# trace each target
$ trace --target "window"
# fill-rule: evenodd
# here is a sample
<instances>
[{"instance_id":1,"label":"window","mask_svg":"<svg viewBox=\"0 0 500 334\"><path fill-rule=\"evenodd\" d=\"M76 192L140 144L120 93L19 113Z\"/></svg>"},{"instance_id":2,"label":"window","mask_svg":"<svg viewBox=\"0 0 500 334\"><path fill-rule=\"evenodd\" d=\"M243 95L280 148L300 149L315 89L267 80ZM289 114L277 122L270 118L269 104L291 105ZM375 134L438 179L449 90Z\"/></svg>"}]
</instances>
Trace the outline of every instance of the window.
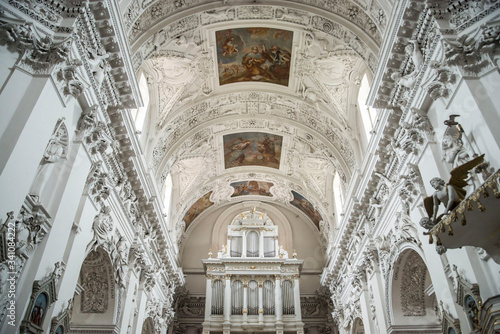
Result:
<instances>
[{"instance_id":1,"label":"window","mask_svg":"<svg viewBox=\"0 0 500 334\"><path fill-rule=\"evenodd\" d=\"M137 109L132 110L132 116L137 131L142 131L150 99L149 96L149 91L146 76L142 72L139 79L139 88L142 99L144 103L144 106Z\"/></svg>"},{"instance_id":2,"label":"window","mask_svg":"<svg viewBox=\"0 0 500 334\"><path fill-rule=\"evenodd\" d=\"M164 211L167 215L167 217L169 216L170 212L169 212L171 200L172 190L172 179L170 174L168 174L165 181L163 192L163 197Z\"/></svg>"},{"instance_id":3,"label":"window","mask_svg":"<svg viewBox=\"0 0 500 334\"><path fill-rule=\"evenodd\" d=\"M370 84L369 84L367 75L365 74L363 77L359 91L358 96L358 105L360 112L363 124L367 138L367 141L369 141L371 136L371 132L374 128L377 116L376 110L366 105L366 102L370 88Z\"/></svg>"},{"instance_id":4,"label":"window","mask_svg":"<svg viewBox=\"0 0 500 334\"><path fill-rule=\"evenodd\" d=\"M264 257L275 257L275 246L274 237L264 237Z\"/></svg>"},{"instance_id":5,"label":"window","mask_svg":"<svg viewBox=\"0 0 500 334\"><path fill-rule=\"evenodd\" d=\"M231 242L230 256L233 257L241 257L242 255L242 237L232 237Z\"/></svg>"},{"instance_id":6,"label":"window","mask_svg":"<svg viewBox=\"0 0 500 334\"><path fill-rule=\"evenodd\" d=\"M337 171L334 176L333 185L334 198L335 208L335 213L337 217L337 223L340 223L340 219L343 208L343 193L339 175Z\"/></svg>"},{"instance_id":7,"label":"window","mask_svg":"<svg viewBox=\"0 0 500 334\"><path fill-rule=\"evenodd\" d=\"M247 235L247 242L246 246L247 248L246 256L249 257L259 257L259 235L258 233L254 231L250 231Z\"/></svg>"}]
</instances>

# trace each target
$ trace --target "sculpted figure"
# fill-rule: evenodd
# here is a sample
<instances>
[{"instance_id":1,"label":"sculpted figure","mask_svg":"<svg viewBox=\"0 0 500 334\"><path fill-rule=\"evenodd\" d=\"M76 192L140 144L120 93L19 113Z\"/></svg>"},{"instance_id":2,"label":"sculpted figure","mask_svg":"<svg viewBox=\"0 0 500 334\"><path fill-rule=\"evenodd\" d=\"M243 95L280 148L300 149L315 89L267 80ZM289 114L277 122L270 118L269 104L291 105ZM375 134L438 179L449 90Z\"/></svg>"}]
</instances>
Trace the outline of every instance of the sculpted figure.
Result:
<instances>
[{"instance_id":1,"label":"sculpted figure","mask_svg":"<svg viewBox=\"0 0 500 334\"><path fill-rule=\"evenodd\" d=\"M126 240L122 235L116 244L116 248L113 250L112 255L116 272L116 280L119 285L124 285L128 259L128 246Z\"/></svg>"},{"instance_id":2,"label":"sculpted figure","mask_svg":"<svg viewBox=\"0 0 500 334\"><path fill-rule=\"evenodd\" d=\"M261 51L260 51L258 46L252 46L251 51L245 54L242 61L242 64L246 71L245 80L259 80L262 76L268 77L267 72L261 67L266 61L266 59Z\"/></svg>"},{"instance_id":3,"label":"sculpted figure","mask_svg":"<svg viewBox=\"0 0 500 334\"><path fill-rule=\"evenodd\" d=\"M98 87L99 89L105 77L105 73L111 69L109 65L105 60L109 58L110 55L104 50L97 51L91 48L88 49L89 57L88 61L95 79Z\"/></svg>"},{"instance_id":4,"label":"sculpted figure","mask_svg":"<svg viewBox=\"0 0 500 334\"><path fill-rule=\"evenodd\" d=\"M97 117L98 105L94 105L90 107L83 110L77 124L77 130L80 131L84 131L88 129L90 129L96 126L97 124Z\"/></svg>"},{"instance_id":5,"label":"sculpted figure","mask_svg":"<svg viewBox=\"0 0 500 334\"><path fill-rule=\"evenodd\" d=\"M452 174L447 184L445 181L438 177L433 178L430 182L432 187L436 189L433 195L424 199L424 205L428 214L429 218L423 218L419 223L425 228L430 228L439 222L443 216L448 214L459 205L461 201L465 198L466 192L464 187L468 185L466 179L468 175L468 171L472 169L484 160L484 154L474 159L453 169L450 174ZM438 216L439 207L441 203L445 206L445 212Z\"/></svg>"},{"instance_id":6,"label":"sculpted figure","mask_svg":"<svg viewBox=\"0 0 500 334\"><path fill-rule=\"evenodd\" d=\"M67 143L67 138L64 126L59 126L53 134L46 148L36 176L34 181L28 193L38 201L43 186L46 180L50 175L52 171L54 164L58 162L60 158L64 156Z\"/></svg>"},{"instance_id":7,"label":"sculpted figure","mask_svg":"<svg viewBox=\"0 0 500 334\"><path fill-rule=\"evenodd\" d=\"M93 238L87 247L89 252L95 251L98 247L103 245L108 240L110 232L112 231L111 217L109 216L110 208L108 207L103 207L100 212L96 215L94 219L92 229L93 227L94 234Z\"/></svg>"},{"instance_id":8,"label":"sculpted figure","mask_svg":"<svg viewBox=\"0 0 500 334\"><path fill-rule=\"evenodd\" d=\"M456 167L470 160L470 156L463 143L460 138L454 138L450 136L445 136L443 139L443 147L446 161L454 167Z\"/></svg>"},{"instance_id":9,"label":"sculpted figure","mask_svg":"<svg viewBox=\"0 0 500 334\"><path fill-rule=\"evenodd\" d=\"M281 258L288 259L288 252L285 250L284 249L282 245L281 245L279 249L279 257Z\"/></svg>"}]
</instances>

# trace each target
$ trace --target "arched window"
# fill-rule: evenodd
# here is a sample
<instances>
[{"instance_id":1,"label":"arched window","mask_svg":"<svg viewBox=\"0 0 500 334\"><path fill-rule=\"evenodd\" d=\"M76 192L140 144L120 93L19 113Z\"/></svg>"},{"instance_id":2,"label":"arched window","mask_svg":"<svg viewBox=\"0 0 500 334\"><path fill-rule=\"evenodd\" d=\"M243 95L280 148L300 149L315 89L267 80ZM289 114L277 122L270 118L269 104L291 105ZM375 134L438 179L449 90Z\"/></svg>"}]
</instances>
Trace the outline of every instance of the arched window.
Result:
<instances>
[{"instance_id":1,"label":"arched window","mask_svg":"<svg viewBox=\"0 0 500 334\"><path fill-rule=\"evenodd\" d=\"M149 95L149 91L146 76L141 72L139 80L139 89L144 105L145 106L132 110L132 117L137 131L142 131L150 99Z\"/></svg>"},{"instance_id":2,"label":"arched window","mask_svg":"<svg viewBox=\"0 0 500 334\"><path fill-rule=\"evenodd\" d=\"M163 192L164 213L166 213L168 218L170 213L169 211L171 202L172 188L172 179L170 174L168 174L165 181Z\"/></svg>"},{"instance_id":3,"label":"arched window","mask_svg":"<svg viewBox=\"0 0 500 334\"><path fill-rule=\"evenodd\" d=\"M248 315L258 315L258 285L257 281L253 280L248 283Z\"/></svg>"},{"instance_id":4,"label":"arched window","mask_svg":"<svg viewBox=\"0 0 500 334\"><path fill-rule=\"evenodd\" d=\"M231 314L236 315L241 315L243 312L243 286L241 281L237 280L232 283L231 290Z\"/></svg>"},{"instance_id":5,"label":"arched window","mask_svg":"<svg viewBox=\"0 0 500 334\"><path fill-rule=\"evenodd\" d=\"M290 280L285 280L282 285L282 295L283 315L285 315L290 314L288 315L294 314L294 297L293 284Z\"/></svg>"},{"instance_id":6,"label":"arched window","mask_svg":"<svg viewBox=\"0 0 500 334\"><path fill-rule=\"evenodd\" d=\"M246 256L249 257L258 257L259 255L259 235L258 233L254 231L250 231L247 235L247 245L246 243L247 249Z\"/></svg>"},{"instance_id":7,"label":"arched window","mask_svg":"<svg viewBox=\"0 0 500 334\"><path fill-rule=\"evenodd\" d=\"M232 257L241 257L242 255L243 244L242 241L242 237L237 236L233 236L231 240L231 244L230 255Z\"/></svg>"},{"instance_id":8,"label":"arched window","mask_svg":"<svg viewBox=\"0 0 500 334\"><path fill-rule=\"evenodd\" d=\"M365 74L362 79L361 84L358 95L358 105L360 112L363 124L367 138L367 141L369 141L371 136L371 132L374 127L376 122L377 114L376 109L370 107L366 105L366 101L370 90L370 86L367 75Z\"/></svg>"},{"instance_id":9,"label":"arched window","mask_svg":"<svg viewBox=\"0 0 500 334\"><path fill-rule=\"evenodd\" d=\"M264 244L264 257L275 257L275 244L274 237L271 237L273 236L268 237L267 236L263 238Z\"/></svg>"},{"instance_id":10,"label":"arched window","mask_svg":"<svg viewBox=\"0 0 500 334\"><path fill-rule=\"evenodd\" d=\"M274 315L275 301L274 283L270 280L266 280L263 284L263 311L264 315Z\"/></svg>"},{"instance_id":11,"label":"arched window","mask_svg":"<svg viewBox=\"0 0 500 334\"><path fill-rule=\"evenodd\" d=\"M343 209L343 205L344 195L343 193L339 175L337 171L334 176L333 185L334 198L335 206L335 214L337 218L337 223L340 223L341 214Z\"/></svg>"},{"instance_id":12,"label":"arched window","mask_svg":"<svg viewBox=\"0 0 500 334\"><path fill-rule=\"evenodd\" d=\"M212 315L223 315L224 301L224 284L222 280L215 280L213 283L212 288L212 292L211 311Z\"/></svg>"}]
</instances>

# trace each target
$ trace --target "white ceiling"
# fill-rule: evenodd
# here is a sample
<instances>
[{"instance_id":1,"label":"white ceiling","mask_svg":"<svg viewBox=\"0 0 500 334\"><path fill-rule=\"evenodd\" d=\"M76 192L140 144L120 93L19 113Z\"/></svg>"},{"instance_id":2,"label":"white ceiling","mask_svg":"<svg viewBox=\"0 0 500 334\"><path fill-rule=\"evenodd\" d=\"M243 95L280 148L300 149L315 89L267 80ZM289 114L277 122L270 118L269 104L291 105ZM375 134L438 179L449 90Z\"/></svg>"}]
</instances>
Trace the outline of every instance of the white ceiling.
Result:
<instances>
[{"instance_id":1,"label":"white ceiling","mask_svg":"<svg viewBox=\"0 0 500 334\"><path fill-rule=\"evenodd\" d=\"M180 263L187 275L187 287L193 293L203 293L204 281L201 259L207 257L208 249L221 247L226 225L241 211L254 206L279 222L287 233L280 241L290 253L296 248L299 257L305 260L302 287L303 293L313 293L319 286L319 275L325 264L325 248L321 241L319 230L308 215L291 204L293 190L308 200L334 232L336 222L333 201L333 176L339 172L345 190L362 157L366 140L358 115L357 95L362 77L366 72L370 78L377 64L378 52L387 22L389 2L369 0L291 1L199 1L178 0L174 1L135 1L123 3L124 25L128 31L133 63L136 69L145 73L148 79L150 95L150 112L141 138L145 148L145 154L161 189L167 174L172 175L174 198L169 220L173 233L194 202L212 190L210 199L214 204L200 214L186 229L180 252ZM243 28L264 27L293 31L289 85L285 86L272 83L251 81L219 85L215 31ZM279 169L262 166L224 167L224 135L260 132L283 137ZM273 183L269 196L251 195L232 197L234 190L230 183L253 180Z\"/></svg>"}]
</instances>

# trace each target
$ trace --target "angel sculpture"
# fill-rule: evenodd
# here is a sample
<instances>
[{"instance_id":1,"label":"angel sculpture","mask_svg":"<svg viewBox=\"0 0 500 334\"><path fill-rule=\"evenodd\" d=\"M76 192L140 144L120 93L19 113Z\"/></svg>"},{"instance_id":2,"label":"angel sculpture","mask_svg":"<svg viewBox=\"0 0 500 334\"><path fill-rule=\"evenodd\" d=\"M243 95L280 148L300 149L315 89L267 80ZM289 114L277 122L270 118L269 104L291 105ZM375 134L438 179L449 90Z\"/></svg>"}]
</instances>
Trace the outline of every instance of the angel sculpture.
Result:
<instances>
[{"instance_id":1,"label":"angel sculpture","mask_svg":"<svg viewBox=\"0 0 500 334\"><path fill-rule=\"evenodd\" d=\"M450 172L451 176L448 183L438 177L431 179L430 183L436 190L433 195L425 198L424 201L424 205L429 217L425 217L420 220L420 225L425 228L429 229L436 225L444 216L449 214L454 209L464 200L466 193L464 187L468 185L467 180L468 172L478 165L483 162L484 158L484 154L483 154L455 168ZM439 206L442 202L446 209L444 213L438 216Z\"/></svg>"}]
</instances>

